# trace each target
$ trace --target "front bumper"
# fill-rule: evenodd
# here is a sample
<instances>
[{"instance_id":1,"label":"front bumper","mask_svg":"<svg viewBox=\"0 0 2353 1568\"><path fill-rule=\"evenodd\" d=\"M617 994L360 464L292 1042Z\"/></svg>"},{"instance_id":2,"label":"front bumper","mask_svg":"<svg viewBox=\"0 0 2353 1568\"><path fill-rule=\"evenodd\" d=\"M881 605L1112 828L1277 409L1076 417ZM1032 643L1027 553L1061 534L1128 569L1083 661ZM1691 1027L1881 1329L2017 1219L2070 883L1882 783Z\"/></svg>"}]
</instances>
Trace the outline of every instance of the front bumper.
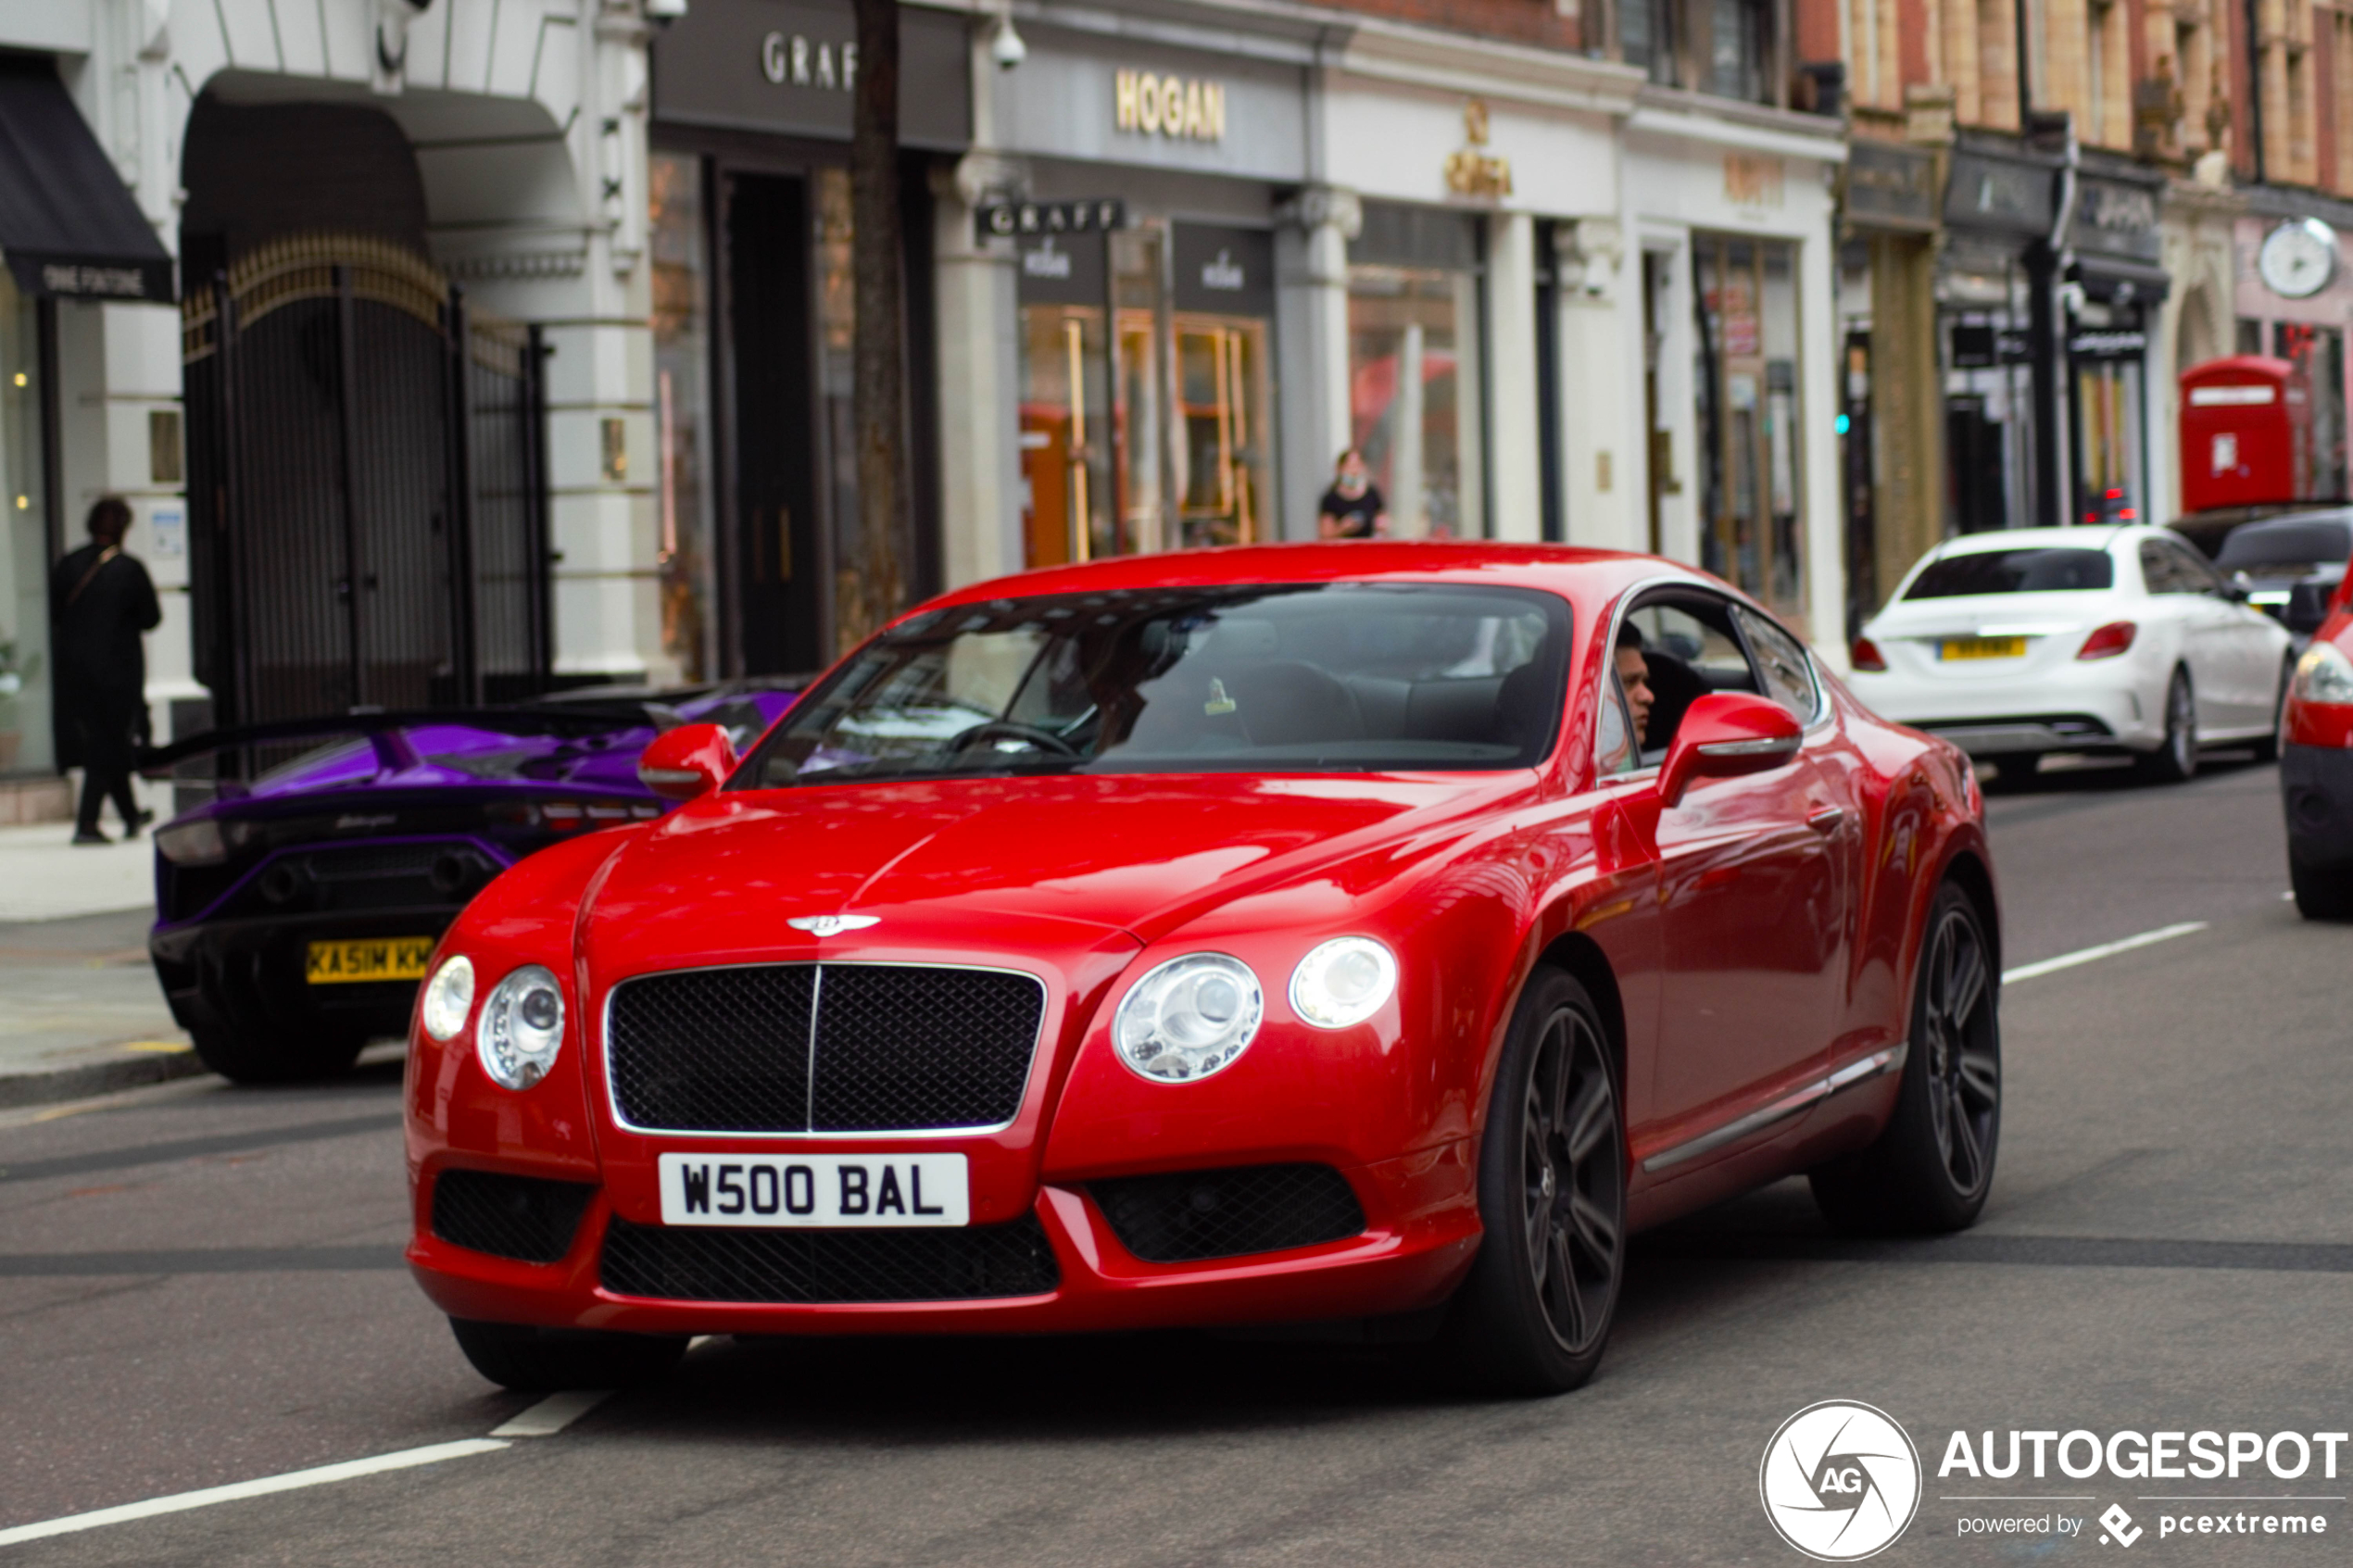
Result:
<instances>
[{"instance_id":1,"label":"front bumper","mask_svg":"<svg viewBox=\"0 0 2353 1568\"><path fill-rule=\"evenodd\" d=\"M176 1021L190 1032L209 1029L360 1035L371 1038L406 1034L419 982L412 980L312 985L306 980L308 947L314 941L416 937L438 939L459 911L458 904L348 913L223 920L157 928L149 937L150 957Z\"/></svg>"},{"instance_id":2,"label":"front bumper","mask_svg":"<svg viewBox=\"0 0 2353 1568\"><path fill-rule=\"evenodd\" d=\"M2283 748L2280 771L2284 806L2291 859L2313 869L2353 868L2353 749L2290 744Z\"/></svg>"},{"instance_id":3,"label":"front bumper","mask_svg":"<svg viewBox=\"0 0 2353 1568\"><path fill-rule=\"evenodd\" d=\"M412 1272L434 1304L453 1317L641 1333L809 1335L1077 1332L1367 1318L1416 1311L1444 1301L1469 1266L1480 1238L1468 1170L1468 1143L1343 1171L1366 1217L1362 1234L1314 1246L1176 1263L1146 1262L1128 1251L1086 1185L1046 1183L1019 1226L1035 1225L1052 1255L1051 1287L1023 1295L912 1300L754 1302L662 1299L619 1293L606 1285L605 1244L615 1228L657 1219L618 1220L609 1193L595 1192L562 1258L546 1264L497 1257L444 1240L433 1231L431 1180L419 1182L416 1236L407 1254ZM875 1237L881 1232L800 1233Z\"/></svg>"}]
</instances>

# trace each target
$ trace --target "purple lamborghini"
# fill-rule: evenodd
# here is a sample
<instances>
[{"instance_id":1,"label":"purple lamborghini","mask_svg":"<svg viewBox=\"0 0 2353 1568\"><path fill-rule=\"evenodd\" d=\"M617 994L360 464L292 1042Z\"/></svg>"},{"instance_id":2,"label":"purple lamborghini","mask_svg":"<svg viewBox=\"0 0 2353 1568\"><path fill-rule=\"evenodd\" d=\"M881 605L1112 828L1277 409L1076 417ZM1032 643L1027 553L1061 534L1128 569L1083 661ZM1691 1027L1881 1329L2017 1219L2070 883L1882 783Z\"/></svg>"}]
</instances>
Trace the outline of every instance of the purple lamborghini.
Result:
<instances>
[{"instance_id":1,"label":"purple lamborghini","mask_svg":"<svg viewBox=\"0 0 2353 1568\"><path fill-rule=\"evenodd\" d=\"M669 810L637 778L637 756L657 733L683 722L718 723L745 749L789 706L797 682L759 680L648 695L605 691L505 708L360 714L209 732L144 755L143 771L185 784L207 758L213 797L156 830L157 917L149 951L171 1010L206 1064L232 1080L250 1083L320 1076L346 1071L369 1038L403 1034L433 946L469 899L510 865L555 841Z\"/></svg>"}]
</instances>

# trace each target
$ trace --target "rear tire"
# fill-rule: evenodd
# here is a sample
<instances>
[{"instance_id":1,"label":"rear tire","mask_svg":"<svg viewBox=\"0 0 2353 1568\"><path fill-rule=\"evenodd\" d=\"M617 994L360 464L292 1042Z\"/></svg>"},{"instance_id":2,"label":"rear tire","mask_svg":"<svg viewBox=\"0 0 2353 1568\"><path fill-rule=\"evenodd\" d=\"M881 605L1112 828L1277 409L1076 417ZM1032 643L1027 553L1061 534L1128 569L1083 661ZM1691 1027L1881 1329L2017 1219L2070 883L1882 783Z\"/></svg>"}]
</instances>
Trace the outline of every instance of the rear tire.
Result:
<instances>
[{"instance_id":1,"label":"rear tire","mask_svg":"<svg viewBox=\"0 0 2353 1568\"><path fill-rule=\"evenodd\" d=\"M641 1335L587 1330L567 1330L452 1318L449 1324L461 1350L477 1372L491 1382L519 1392L546 1392L586 1388L620 1388L662 1377L675 1366L688 1345L686 1336Z\"/></svg>"},{"instance_id":2,"label":"rear tire","mask_svg":"<svg viewBox=\"0 0 2353 1568\"><path fill-rule=\"evenodd\" d=\"M1818 1208L1836 1228L1857 1233L1943 1233L1965 1228L1976 1221L1990 1190L1999 1131L2001 1074L1997 975L1977 908L1958 885L1949 881L1940 889L1925 929L1911 1014L1910 1039L1894 1111L1875 1144L1812 1171L1809 1178Z\"/></svg>"},{"instance_id":3,"label":"rear tire","mask_svg":"<svg viewBox=\"0 0 2353 1568\"><path fill-rule=\"evenodd\" d=\"M276 1031L247 1029L214 1024L191 1031L195 1052L208 1069L236 1084L253 1085L311 1081L339 1076L348 1072L366 1042L362 1036L328 1033L298 1037Z\"/></svg>"},{"instance_id":4,"label":"rear tire","mask_svg":"<svg viewBox=\"0 0 2353 1568\"><path fill-rule=\"evenodd\" d=\"M2290 857L2291 883L2295 902L2300 915L2307 920L2333 922L2353 920L2353 867L2315 868Z\"/></svg>"},{"instance_id":5,"label":"rear tire","mask_svg":"<svg viewBox=\"0 0 2353 1568\"><path fill-rule=\"evenodd\" d=\"M1441 1341L1454 1365L1477 1387L1524 1395L1552 1395L1574 1389L1592 1378L1606 1346L1624 1271L1627 1175L1622 1115L1606 1032L1586 989L1565 972L1543 966L1533 973L1521 997L1498 1072L1479 1156L1478 1200L1485 1235L1471 1272L1453 1300Z\"/></svg>"},{"instance_id":6,"label":"rear tire","mask_svg":"<svg viewBox=\"0 0 2353 1568\"><path fill-rule=\"evenodd\" d=\"M2148 783L2181 784L2196 775L2198 757L2195 698L2187 671L2177 667L2168 685L2166 714L2166 725L2163 742L2156 751L2136 756L2135 770Z\"/></svg>"},{"instance_id":7,"label":"rear tire","mask_svg":"<svg viewBox=\"0 0 2353 1568\"><path fill-rule=\"evenodd\" d=\"M2270 730L2264 737L2257 742L2254 748L2256 761L2263 763L2276 762L2280 759L2284 740L2285 706L2295 671L2295 661L2292 656L2283 661L2276 692Z\"/></svg>"}]
</instances>

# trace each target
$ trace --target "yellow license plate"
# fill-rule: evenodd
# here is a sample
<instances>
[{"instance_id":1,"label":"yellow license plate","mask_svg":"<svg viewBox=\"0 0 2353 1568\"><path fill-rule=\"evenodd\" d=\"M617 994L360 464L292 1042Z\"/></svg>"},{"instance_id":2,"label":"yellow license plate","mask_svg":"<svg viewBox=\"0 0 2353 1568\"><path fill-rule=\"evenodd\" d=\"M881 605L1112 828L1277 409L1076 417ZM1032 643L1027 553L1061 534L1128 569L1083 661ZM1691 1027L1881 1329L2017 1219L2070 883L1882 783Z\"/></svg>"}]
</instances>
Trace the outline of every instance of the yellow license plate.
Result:
<instances>
[{"instance_id":1,"label":"yellow license plate","mask_svg":"<svg viewBox=\"0 0 2353 1568\"><path fill-rule=\"evenodd\" d=\"M1945 660L2003 659L2023 657L2027 650L2027 640L2022 636L1970 637L1947 639L1942 642L1941 658Z\"/></svg>"},{"instance_id":2,"label":"yellow license plate","mask_svg":"<svg viewBox=\"0 0 2353 1568\"><path fill-rule=\"evenodd\" d=\"M306 981L311 985L423 979L435 938L420 936L316 942L308 945Z\"/></svg>"}]
</instances>

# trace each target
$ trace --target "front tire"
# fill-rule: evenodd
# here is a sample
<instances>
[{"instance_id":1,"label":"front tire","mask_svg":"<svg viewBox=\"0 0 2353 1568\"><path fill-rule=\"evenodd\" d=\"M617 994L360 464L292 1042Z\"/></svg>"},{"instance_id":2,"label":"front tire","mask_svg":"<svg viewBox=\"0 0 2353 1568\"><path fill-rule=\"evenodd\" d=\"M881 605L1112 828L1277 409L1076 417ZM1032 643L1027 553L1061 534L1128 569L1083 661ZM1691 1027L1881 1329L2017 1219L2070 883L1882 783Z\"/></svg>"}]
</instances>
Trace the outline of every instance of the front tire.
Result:
<instances>
[{"instance_id":1,"label":"front tire","mask_svg":"<svg viewBox=\"0 0 2353 1568\"><path fill-rule=\"evenodd\" d=\"M2139 755L2134 765L2143 778L2152 783L2175 784L2188 781L2196 771L2198 758L2195 698L2187 671L2177 667L2169 684L2166 703L2166 726L2162 744L2155 752Z\"/></svg>"},{"instance_id":2,"label":"front tire","mask_svg":"<svg viewBox=\"0 0 2353 1568\"><path fill-rule=\"evenodd\" d=\"M1809 1174L1817 1204L1834 1226L1856 1233L1942 1233L1973 1224L1989 1193L1999 1131L2001 1074L1997 979L1992 951L1974 904L1961 888L1949 881L1940 889L1927 923L1916 983L1909 1044L1895 1109L1877 1141L1865 1150L1832 1160Z\"/></svg>"},{"instance_id":3,"label":"front tire","mask_svg":"<svg viewBox=\"0 0 2353 1568\"><path fill-rule=\"evenodd\" d=\"M1590 1380L1599 1363L1611 1328L1624 1271L1627 1175L1622 1115L1607 1037L1597 1010L1580 983L1557 969L1538 968L1522 995L1499 1068L1480 1152L1478 1195L1485 1236L1469 1275L1453 1301L1444 1336L1459 1367L1480 1386L1529 1396L1565 1393Z\"/></svg>"},{"instance_id":4,"label":"front tire","mask_svg":"<svg viewBox=\"0 0 2353 1568\"><path fill-rule=\"evenodd\" d=\"M487 1380L518 1392L547 1392L587 1388L619 1388L652 1380L671 1372L685 1353L688 1341L686 1336L654 1336L586 1330L563 1330L453 1318L449 1320L456 1339L470 1363Z\"/></svg>"},{"instance_id":5,"label":"front tire","mask_svg":"<svg viewBox=\"0 0 2353 1568\"><path fill-rule=\"evenodd\" d=\"M2290 853L2291 887L2299 915L2306 920L2332 922L2353 920L2353 867L2316 868L2300 861Z\"/></svg>"}]
</instances>

